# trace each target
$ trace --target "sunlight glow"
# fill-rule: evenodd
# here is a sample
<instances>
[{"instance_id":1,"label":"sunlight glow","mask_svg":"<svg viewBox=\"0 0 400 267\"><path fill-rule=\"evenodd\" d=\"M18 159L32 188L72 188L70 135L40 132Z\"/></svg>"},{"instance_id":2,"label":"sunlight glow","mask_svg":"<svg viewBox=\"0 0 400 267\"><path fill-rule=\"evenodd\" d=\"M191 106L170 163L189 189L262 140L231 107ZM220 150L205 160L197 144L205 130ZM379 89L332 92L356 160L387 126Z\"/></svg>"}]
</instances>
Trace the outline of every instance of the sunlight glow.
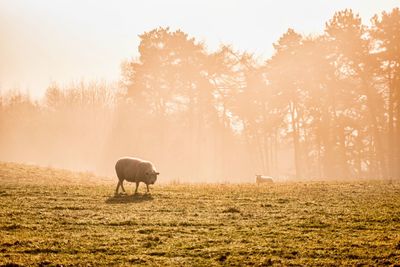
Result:
<instances>
[{"instance_id":1,"label":"sunlight glow","mask_svg":"<svg viewBox=\"0 0 400 267\"><path fill-rule=\"evenodd\" d=\"M36 1L20 0L1 0L0 5L0 91L16 88L28 92L34 97L42 96L50 83L54 81L63 84L83 80L98 80L117 81L120 77L120 65L122 61L138 55L137 48L139 42L138 35L155 28L168 26L172 29L180 29L206 44L209 49L215 49L221 44L232 44L234 48L251 52L262 58L270 57L272 50L272 45L290 26L302 34L314 34L322 31L326 21L331 18L335 11L350 8L359 13L366 23L372 15L399 5L399 1L363 1L359 0L347 1L238 1L179 1L98 1L40 0Z\"/></svg>"}]
</instances>

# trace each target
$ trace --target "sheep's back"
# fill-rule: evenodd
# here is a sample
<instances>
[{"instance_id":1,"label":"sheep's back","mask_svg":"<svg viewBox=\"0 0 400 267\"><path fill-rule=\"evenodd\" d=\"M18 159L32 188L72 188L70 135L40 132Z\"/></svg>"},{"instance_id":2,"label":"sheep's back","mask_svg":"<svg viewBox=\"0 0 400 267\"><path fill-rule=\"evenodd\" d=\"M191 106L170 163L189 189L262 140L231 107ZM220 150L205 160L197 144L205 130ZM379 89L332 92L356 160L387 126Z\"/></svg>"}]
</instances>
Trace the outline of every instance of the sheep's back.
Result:
<instances>
[{"instance_id":1,"label":"sheep's back","mask_svg":"<svg viewBox=\"0 0 400 267\"><path fill-rule=\"evenodd\" d=\"M115 168L117 175L120 180L135 180L138 175L139 167L140 169L140 163L143 162L139 159L126 157L118 160L115 166Z\"/></svg>"}]
</instances>

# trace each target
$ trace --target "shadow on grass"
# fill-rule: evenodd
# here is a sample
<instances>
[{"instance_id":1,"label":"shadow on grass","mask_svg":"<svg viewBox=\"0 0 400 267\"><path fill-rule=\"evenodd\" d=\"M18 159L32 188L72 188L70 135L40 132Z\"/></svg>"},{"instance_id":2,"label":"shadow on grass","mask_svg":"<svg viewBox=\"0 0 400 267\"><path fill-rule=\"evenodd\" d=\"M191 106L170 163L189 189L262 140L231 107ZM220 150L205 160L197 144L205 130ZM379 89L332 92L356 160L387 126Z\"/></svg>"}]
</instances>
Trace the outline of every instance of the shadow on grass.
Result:
<instances>
[{"instance_id":1,"label":"shadow on grass","mask_svg":"<svg viewBox=\"0 0 400 267\"><path fill-rule=\"evenodd\" d=\"M109 197L105 202L108 204L134 203L138 203L142 202L149 201L153 200L153 197L149 194L137 194L131 195L123 194L119 194Z\"/></svg>"}]
</instances>

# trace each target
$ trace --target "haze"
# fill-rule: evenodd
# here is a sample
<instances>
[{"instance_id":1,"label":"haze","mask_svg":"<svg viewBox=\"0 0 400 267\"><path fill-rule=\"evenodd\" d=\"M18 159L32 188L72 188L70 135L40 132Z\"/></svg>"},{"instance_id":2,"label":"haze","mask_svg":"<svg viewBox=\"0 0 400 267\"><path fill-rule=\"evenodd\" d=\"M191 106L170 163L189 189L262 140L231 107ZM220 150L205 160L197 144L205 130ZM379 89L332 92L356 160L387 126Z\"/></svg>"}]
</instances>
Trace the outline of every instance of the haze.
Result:
<instances>
[{"instance_id":1,"label":"haze","mask_svg":"<svg viewBox=\"0 0 400 267\"><path fill-rule=\"evenodd\" d=\"M400 14L397 1L278 1L218 1L214 2L152 1L140 4L134 1L19 1L1 1L0 41L0 160L93 172L115 178L114 165L119 157L130 156L152 161L160 173L160 181L209 182L254 182L255 175L270 176L275 180L299 180L398 179L400 175Z\"/></svg>"},{"instance_id":2,"label":"haze","mask_svg":"<svg viewBox=\"0 0 400 267\"><path fill-rule=\"evenodd\" d=\"M265 58L271 56L273 49L272 44L290 27L303 34L317 34L323 31L324 23L332 17L335 11L350 8L361 15L364 22L368 24L370 18L384 10L389 10L399 5L399 1L249 1L102 1L72 1L52 0L28 1L0 0L0 90L18 89L28 93L35 98L41 97L50 83L55 81L63 85L82 80L88 81L97 80L116 81L120 80L120 65L123 60L138 56L139 34L160 26L180 29L199 40L204 41L208 49L214 50L222 43L231 45L235 48L243 51L254 52L258 57Z\"/></svg>"}]
</instances>

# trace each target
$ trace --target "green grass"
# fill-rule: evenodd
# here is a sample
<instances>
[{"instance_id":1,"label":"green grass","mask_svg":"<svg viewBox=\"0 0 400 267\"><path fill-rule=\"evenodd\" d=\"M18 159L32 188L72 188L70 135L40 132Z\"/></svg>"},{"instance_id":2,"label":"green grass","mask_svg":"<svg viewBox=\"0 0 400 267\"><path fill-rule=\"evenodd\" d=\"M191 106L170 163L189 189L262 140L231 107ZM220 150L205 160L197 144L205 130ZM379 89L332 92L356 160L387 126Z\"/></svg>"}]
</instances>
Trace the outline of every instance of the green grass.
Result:
<instances>
[{"instance_id":1,"label":"green grass","mask_svg":"<svg viewBox=\"0 0 400 267\"><path fill-rule=\"evenodd\" d=\"M84 266L115 265L189 266L298 265L352 265L394 265L400 263L400 184L383 182L279 183L264 186L249 185L154 185L149 195L144 194L145 188L142 183L139 189L141 193L135 196L129 195L113 196L117 181L97 178L90 175L9 163L0 163L0 265ZM127 183L126 188L131 195L134 185Z\"/></svg>"}]
</instances>

